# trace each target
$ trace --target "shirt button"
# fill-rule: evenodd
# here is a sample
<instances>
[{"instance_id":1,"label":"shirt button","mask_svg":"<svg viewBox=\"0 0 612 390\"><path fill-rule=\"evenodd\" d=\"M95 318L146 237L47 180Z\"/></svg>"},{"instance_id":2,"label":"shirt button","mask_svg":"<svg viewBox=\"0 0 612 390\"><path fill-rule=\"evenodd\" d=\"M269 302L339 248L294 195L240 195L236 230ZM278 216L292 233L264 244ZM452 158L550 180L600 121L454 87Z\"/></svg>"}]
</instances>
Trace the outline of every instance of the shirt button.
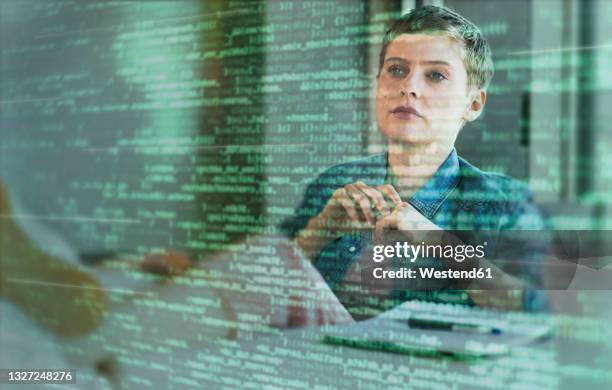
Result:
<instances>
[{"instance_id":1,"label":"shirt button","mask_svg":"<svg viewBox=\"0 0 612 390\"><path fill-rule=\"evenodd\" d=\"M352 253L356 251L356 247L355 246L351 246L347 249L350 250L348 251Z\"/></svg>"}]
</instances>

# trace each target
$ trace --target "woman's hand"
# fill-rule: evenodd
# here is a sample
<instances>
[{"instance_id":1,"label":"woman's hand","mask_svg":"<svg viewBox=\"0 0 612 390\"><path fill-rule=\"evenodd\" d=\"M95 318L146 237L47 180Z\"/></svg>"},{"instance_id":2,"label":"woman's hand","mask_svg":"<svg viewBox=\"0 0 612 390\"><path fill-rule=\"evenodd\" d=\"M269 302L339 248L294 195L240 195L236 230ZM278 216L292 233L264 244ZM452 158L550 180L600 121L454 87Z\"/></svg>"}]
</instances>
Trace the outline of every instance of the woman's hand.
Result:
<instances>
[{"instance_id":1,"label":"woman's hand","mask_svg":"<svg viewBox=\"0 0 612 390\"><path fill-rule=\"evenodd\" d=\"M373 187L368 186L364 183L359 181L355 183L349 184L336 190L321 213L319 214L318 219L326 221L325 225L336 234L366 228L373 228L379 219L387 216L391 214L394 208L401 204L401 198L395 189L390 185L384 185Z\"/></svg>"},{"instance_id":2,"label":"woman's hand","mask_svg":"<svg viewBox=\"0 0 612 390\"><path fill-rule=\"evenodd\" d=\"M468 270L474 267L483 268L490 268L493 279L479 279L465 280L462 286L478 306L509 310L519 310L522 306L522 292L526 286L522 281L508 274L491 262L484 258L477 261L470 261L458 262L451 258L440 258L444 265L450 270ZM399 239L416 243L424 242L429 245L449 245L456 246L465 245L458 237L442 229L429 220L407 203L404 202L390 214L377 222L374 236L375 244L387 244L391 241L395 241ZM393 231L399 233L394 235Z\"/></svg>"},{"instance_id":3,"label":"woman's hand","mask_svg":"<svg viewBox=\"0 0 612 390\"><path fill-rule=\"evenodd\" d=\"M337 189L319 214L311 219L306 227L296 236L296 243L310 259L314 260L320 251L328 242L345 234L368 228L374 228L379 220L388 216L401 204L401 198L393 186L389 185L384 185L373 187L366 185L362 180Z\"/></svg>"},{"instance_id":4,"label":"woman's hand","mask_svg":"<svg viewBox=\"0 0 612 390\"><path fill-rule=\"evenodd\" d=\"M425 236L432 232L442 231L443 230L420 213L412 206L406 202L402 202L392 213L378 221L375 226L374 235L374 239L375 243L379 244L383 243L385 231L397 231L401 232L405 240L409 240L415 242L419 242L423 240Z\"/></svg>"}]
</instances>

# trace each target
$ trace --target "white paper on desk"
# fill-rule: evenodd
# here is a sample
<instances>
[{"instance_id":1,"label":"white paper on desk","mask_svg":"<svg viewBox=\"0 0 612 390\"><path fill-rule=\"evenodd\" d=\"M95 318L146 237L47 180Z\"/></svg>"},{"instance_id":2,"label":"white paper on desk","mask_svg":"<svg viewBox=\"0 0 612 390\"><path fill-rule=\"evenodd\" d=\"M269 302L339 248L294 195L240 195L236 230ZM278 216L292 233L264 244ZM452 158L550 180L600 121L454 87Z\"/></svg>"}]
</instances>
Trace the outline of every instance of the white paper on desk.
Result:
<instances>
[{"instance_id":1,"label":"white paper on desk","mask_svg":"<svg viewBox=\"0 0 612 390\"><path fill-rule=\"evenodd\" d=\"M526 345L550 333L551 327L546 318L540 315L536 316L525 313L506 313L456 305L437 304L415 301L409 301L374 318L351 325L328 327L324 330L325 337L345 341L350 344L370 343L392 349L429 352L435 351L440 353L461 356L496 356L508 353L512 347ZM456 323L482 325L502 329L499 335L410 328L407 321L410 317L422 319L450 321Z\"/></svg>"}]
</instances>

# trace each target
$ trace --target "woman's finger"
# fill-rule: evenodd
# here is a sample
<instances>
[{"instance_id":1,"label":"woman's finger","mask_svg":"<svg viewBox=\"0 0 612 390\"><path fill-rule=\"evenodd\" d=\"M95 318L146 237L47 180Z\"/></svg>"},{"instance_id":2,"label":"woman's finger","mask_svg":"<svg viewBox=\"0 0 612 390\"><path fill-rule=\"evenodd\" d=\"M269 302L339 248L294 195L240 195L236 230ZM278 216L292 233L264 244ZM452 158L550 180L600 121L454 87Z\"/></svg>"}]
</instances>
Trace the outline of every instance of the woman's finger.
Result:
<instances>
[{"instance_id":1,"label":"woman's finger","mask_svg":"<svg viewBox=\"0 0 612 390\"><path fill-rule=\"evenodd\" d=\"M388 197L392 201L396 208L397 207L402 203L402 202L401 198L396 190L392 185L388 184L384 185L378 186L375 188L380 192Z\"/></svg>"},{"instance_id":2,"label":"woman's finger","mask_svg":"<svg viewBox=\"0 0 612 390\"><path fill-rule=\"evenodd\" d=\"M375 242L379 243L383 242L383 238L384 232L388 230L397 229L398 223L398 213L394 212L386 217L378 221L375 226L374 233Z\"/></svg>"},{"instance_id":3,"label":"woman's finger","mask_svg":"<svg viewBox=\"0 0 612 390\"><path fill-rule=\"evenodd\" d=\"M399 230L402 223L403 215L401 214L412 207L406 202L401 202L391 214L377 222L375 229L374 235L377 242L382 242L384 232L388 230Z\"/></svg>"},{"instance_id":4,"label":"woman's finger","mask_svg":"<svg viewBox=\"0 0 612 390\"><path fill-rule=\"evenodd\" d=\"M364 183L358 180L354 185L370 199L371 203L375 205L376 209L384 216L391 214L391 208L387 202L384 198L383 194L376 189L372 187L368 186Z\"/></svg>"},{"instance_id":5,"label":"woman's finger","mask_svg":"<svg viewBox=\"0 0 612 390\"><path fill-rule=\"evenodd\" d=\"M359 215L352 200L348 195L344 188L340 188L335 192L334 197L335 201L344 209L344 211L349 217L352 222L355 226L360 226L361 222ZM338 223L342 221L341 217L336 220L331 222Z\"/></svg>"},{"instance_id":6,"label":"woman's finger","mask_svg":"<svg viewBox=\"0 0 612 390\"><path fill-rule=\"evenodd\" d=\"M362 192L358 188L358 187L352 184L345 185L346 192L351 199L358 205L361 212L365 218L368 223L373 227L376 223L376 219L372 212L372 204L367 196Z\"/></svg>"},{"instance_id":7,"label":"woman's finger","mask_svg":"<svg viewBox=\"0 0 612 390\"><path fill-rule=\"evenodd\" d=\"M356 225L357 227L361 225L361 221L359 215L356 210L354 206L354 203L347 197L339 200L340 203L349 217L355 227Z\"/></svg>"}]
</instances>

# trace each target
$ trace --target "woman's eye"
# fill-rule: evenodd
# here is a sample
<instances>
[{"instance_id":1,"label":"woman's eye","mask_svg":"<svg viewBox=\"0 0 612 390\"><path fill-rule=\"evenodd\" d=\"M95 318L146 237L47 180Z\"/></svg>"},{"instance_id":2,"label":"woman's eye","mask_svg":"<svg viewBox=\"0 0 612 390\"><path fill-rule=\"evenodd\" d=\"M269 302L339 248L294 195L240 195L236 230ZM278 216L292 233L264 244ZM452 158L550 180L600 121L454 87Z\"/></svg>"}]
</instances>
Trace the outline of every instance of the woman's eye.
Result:
<instances>
[{"instance_id":1,"label":"woman's eye","mask_svg":"<svg viewBox=\"0 0 612 390\"><path fill-rule=\"evenodd\" d=\"M446 78L443 73L437 72L432 72L428 74L428 76L431 80L436 81L438 82L446 79Z\"/></svg>"},{"instance_id":2,"label":"woman's eye","mask_svg":"<svg viewBox=\"0 0 612 390\"><path fill-rule=\"evenodd\" d=\"M403 68L397 65L393 65L388 68L388 73L393 76L397 77L401 77L404 76L405 72Z\"/></svg>"}]
</instances>

